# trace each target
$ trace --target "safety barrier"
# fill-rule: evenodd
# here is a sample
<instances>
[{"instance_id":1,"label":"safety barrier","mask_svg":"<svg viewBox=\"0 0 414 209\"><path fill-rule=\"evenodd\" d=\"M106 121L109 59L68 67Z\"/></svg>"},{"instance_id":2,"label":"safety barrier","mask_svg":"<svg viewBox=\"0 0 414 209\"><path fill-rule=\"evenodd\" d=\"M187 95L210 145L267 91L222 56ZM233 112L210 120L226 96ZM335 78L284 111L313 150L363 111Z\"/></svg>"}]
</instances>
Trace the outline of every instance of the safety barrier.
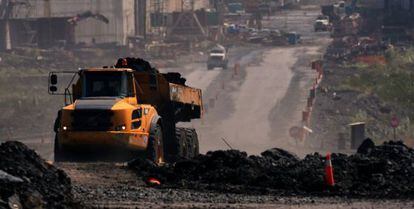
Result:
<instances>
[{"instance_id":1,"label":"safety barrier","mask_svg":"<svg viewBox=\"0 0 414 209\"><path fill-rule=\"evenodd\" d=\"M315 60L317 61L313 61L311 65L312 69L316 71L317 75L311 88L309 91L309 94L307 98L306 108L302 112L302 132L300 135L300 140L303 142L308 135L312 130L308 128L311 124L311 119L313 108L316 98L317 89L319 85L323 78L323 61L321 60Z\"/></svg>"}]
</instances>

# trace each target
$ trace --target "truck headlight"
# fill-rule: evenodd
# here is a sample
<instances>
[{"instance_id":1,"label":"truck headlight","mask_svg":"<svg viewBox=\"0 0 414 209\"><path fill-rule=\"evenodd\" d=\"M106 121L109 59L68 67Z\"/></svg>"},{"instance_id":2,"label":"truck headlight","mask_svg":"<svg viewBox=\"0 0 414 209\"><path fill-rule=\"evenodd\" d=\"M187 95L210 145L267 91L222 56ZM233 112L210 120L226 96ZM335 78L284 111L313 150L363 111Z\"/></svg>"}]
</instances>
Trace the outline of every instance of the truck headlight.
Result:
<instances>
[{"instance_id":1,"label":"truck headlight","mask_svg":"<svg viewBox=\"0 0 414 209\"><path fill-rule=\"evenodd\" d=\"M124 125L120 125L115 127L115 131L122 131L126 130L126 126Z\"/></svg>"}]
</instances>

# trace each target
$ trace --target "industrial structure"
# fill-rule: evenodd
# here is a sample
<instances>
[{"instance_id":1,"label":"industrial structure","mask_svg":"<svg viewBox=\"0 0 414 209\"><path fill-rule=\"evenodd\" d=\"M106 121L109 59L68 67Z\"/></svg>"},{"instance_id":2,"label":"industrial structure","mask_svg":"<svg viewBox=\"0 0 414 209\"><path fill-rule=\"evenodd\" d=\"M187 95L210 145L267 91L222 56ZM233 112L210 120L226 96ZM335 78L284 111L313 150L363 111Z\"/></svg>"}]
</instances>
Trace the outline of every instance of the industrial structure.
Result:
<instances>
[{"instance_id":1,"label":"industrial structure","mask_svg":"<svg viewBox=\"0 0 414 209\"><path fill-rule=\"evenodd\" d=\"M130 40L137 38L145 38L149 37L165 38L167 31L167 26L177 26L175 23L177 15L183 11L188 11L188 5L191 4L191 11L208 8L210 2L206 1L170 0L108 0L90 1L76 0L72 1L52 0L0 0L0 49L7 49L14 47L25 46L47 48L54 46L88 45L111 44L127 46Z\"/></svg>"},{"instance_id":2,"label":"industrial structure","mask_svg":"<svg viewBox=\"0 0 414 209\"><path fill-rule=\"evenodd\" d=\"M8 16L3 15L0 21L2 30L2 34L9 34L5 36L11 39L2 39L0 46L31 46L44 48L59 45L107 43L111 43L126 44L127 37L134 35L135 31L134 22L134 0L125 0L115 1L111 0L89 1L78 0L72 1L47 0L43 1L27 0L23 1L11 0L1 0L1 10Z\"/></svg>"}]
</instances>

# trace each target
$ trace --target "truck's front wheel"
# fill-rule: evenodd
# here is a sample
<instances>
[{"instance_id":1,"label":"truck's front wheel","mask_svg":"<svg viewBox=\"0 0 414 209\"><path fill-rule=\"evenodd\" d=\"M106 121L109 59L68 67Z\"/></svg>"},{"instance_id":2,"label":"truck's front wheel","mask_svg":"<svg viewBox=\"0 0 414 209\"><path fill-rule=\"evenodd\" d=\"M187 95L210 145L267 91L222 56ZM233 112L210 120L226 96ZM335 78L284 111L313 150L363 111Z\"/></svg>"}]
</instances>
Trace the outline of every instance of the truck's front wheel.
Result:
<instances>
[{"instance_id":1,"label":"truck's front wheel","mask_svg":"<svg viewBox=\"0 0 414 209\"><path fill-rule=\"evenodd\" d=\"M54 161L57 162L72 161L70 153L62 147L59 143L58 137L56 133L54 143Z\"/></svg>"},{"instance_id":2,"label":"truck's front wheel","mask_svg":"<svg viewBox=\"0 0 414 209\"><path fill-rule=\"evenodd\" d=\"M160 125L161 124L157 124L153 131L150 134L149 140L148 142L147 149L146 154L147 152L147 158L157 164L160 164L164 162L163 145L163 136L162 129Z\"/></svg>"}]
</instances>

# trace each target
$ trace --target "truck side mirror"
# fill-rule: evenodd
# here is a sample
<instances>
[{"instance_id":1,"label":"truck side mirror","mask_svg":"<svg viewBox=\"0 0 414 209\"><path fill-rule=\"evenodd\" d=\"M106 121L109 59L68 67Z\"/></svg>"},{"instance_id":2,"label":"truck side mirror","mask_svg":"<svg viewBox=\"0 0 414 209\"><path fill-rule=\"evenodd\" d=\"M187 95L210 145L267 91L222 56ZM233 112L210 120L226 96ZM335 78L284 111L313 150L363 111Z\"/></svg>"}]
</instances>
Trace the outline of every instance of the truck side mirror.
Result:
<instances>
[{"instance_id":1,"label":"truck side mirror","mask_svg":"<svg viewBox=\"0 0 414 209\"><path fill-rule=\"evenodd\" d=\"M50 81L52 85L56 85L57 83L57 75L56 74L52 74L50 77Z\"/></svg>"},{"instance_id":2,"label":"truck side mirror","mask_svg":"<svg viewBox=\"0 0 414 209\"><path fill-rule=\"evenodd\" d=\"M55 86L50 86L49 88L50 92L56 92L57 91L57 87Z\"/></svg>"}]
</instances>

